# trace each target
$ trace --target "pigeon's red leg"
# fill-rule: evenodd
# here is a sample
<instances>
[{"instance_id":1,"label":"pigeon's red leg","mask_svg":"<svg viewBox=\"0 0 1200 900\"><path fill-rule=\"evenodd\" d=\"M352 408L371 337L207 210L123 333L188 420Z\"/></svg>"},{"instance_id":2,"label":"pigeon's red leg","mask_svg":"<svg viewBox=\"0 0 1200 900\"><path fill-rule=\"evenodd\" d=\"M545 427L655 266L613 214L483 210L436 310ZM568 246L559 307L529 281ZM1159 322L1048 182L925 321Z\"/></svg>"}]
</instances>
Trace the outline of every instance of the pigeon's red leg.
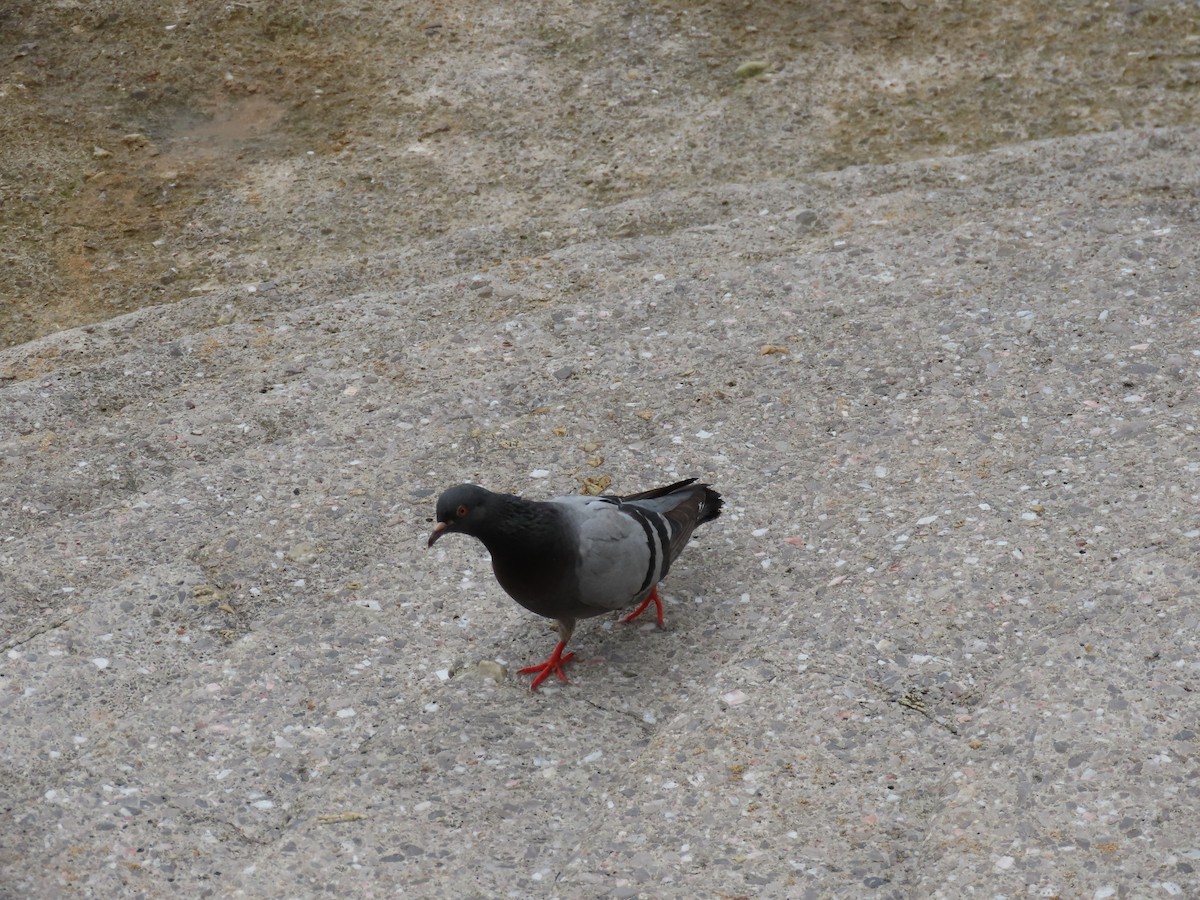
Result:
<instances>
[{"instance_id":1,"label":"pigeon's red leg","mask_svg":"<svg viewBox=\"0 0 1200 900\"><path fill-rule=\"evenodd\" d=\"M549 658L543 663L519 669L519 674L539 673L534 679L530 687L531 691L536 691L539 685L552 673L556 674L564 683L568 683L563 670L563 665L575 657L574 651L563 656L562 652L566 645L566 641L561 639Z\"/></svg>"},{"instance_id":2,"label":"pigeon's red leg","mask_svg":"<svg viewBox=\"0 0 1200 900\"><path fill-rule=\"evenodd\" d=\"M620 621L627 623L637 618L648 607L649 603L653 601L656 607L657 619L657 626L662 627L664 623L663 611L662 606L657 590L657 585L655 585L648 596L639 606L636 610L626 616L622 617Z\"/></svg>"}]
</instances>

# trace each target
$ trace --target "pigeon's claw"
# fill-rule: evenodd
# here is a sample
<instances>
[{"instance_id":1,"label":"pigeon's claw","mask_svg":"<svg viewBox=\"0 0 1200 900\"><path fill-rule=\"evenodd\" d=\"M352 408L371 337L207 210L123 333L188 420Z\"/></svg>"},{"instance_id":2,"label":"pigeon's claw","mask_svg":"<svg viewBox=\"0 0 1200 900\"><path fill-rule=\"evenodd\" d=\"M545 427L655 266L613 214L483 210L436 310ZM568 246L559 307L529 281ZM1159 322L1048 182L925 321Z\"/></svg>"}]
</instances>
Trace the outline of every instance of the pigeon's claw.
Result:
<instances>
[{"instance_id":1,"label":"pigeon's claw","mask_svg":"<svg viewBox=\"0 0 1200 900\"><path fill-rule=\"evenodd\" d=\"M621 622L628 623L634 620L644 612L652 600L656 607L656 619L658 627L663 627L664 623L663 608L657 590L657 585L655 585L645 600L632 612L620 619Z\"/></svg>"},{"instance_id":2,"label":"pigeon's claw","mask_svg":"<svg viewBox=\"0 0 1200 900\"><path fill-rule=\"evenodd\" d=\"M563 683L569 683L563 671L563 665L575 657L574 651L563 656L563 651L566 645L566 641L560 641L551 655L545 662L520 669L519 674L538 673L530 685L531 691L536 691L539 685L551 674L556 674Z\"/></svg>"}]
</instances>

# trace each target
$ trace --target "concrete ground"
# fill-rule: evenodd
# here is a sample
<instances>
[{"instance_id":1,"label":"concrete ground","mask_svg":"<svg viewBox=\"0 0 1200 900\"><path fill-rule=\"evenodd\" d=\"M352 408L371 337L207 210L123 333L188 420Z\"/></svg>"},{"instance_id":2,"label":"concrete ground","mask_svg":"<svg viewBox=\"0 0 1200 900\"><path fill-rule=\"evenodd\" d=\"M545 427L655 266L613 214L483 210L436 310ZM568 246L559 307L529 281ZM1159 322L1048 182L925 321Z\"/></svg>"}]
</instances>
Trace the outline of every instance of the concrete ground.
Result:
<instances>
[{"instance_id":1,"label":"concrete ground","mask_svg":"<svg viewBox=\"0 0 1200 900\"><path fill-rule=\"evenodd\" d=\"M1196 311L1200 129L1176 126L1018 142L985 152L672 190L555 213L553 233L474 225L332 265L321 262L0 350L0 895L16 897L930 897L1183 897L1200 895L1200 604L1200 314ZM593 618L576 629L570 680L531 694L516 669L547 656L555 636L499 590L480 544L451 537L426 550L436 493L461 480L538 498L604 486L626 493L692 475L710 481L727 499L725 515L701 529L664 584L666 629Z\"/></svg>"}]
</instances>

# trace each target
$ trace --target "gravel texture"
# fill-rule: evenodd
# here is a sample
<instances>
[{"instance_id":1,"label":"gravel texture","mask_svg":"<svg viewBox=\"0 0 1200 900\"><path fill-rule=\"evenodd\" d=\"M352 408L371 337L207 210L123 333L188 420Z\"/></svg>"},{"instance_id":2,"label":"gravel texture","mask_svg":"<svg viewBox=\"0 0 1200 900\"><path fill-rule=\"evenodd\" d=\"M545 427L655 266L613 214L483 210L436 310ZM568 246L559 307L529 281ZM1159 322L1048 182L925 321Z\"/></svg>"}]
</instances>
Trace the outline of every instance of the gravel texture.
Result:
<instances>
[{"instance_id":1,"label":"gravel texture","mask_svg":"<svg viewBox=\"0 0 1200 900\"><path fill-rule=\"evenodd\" d=\"M204 292L0 350L0 895L18 897L768 897L1183 897L1200 895L1200 540L1200 320L1195 299L1200 238L1200 129L1177 126L1022 140L986 152L769 175L748 160L723 183L717 158L687 186L688 161L667 160L659 183L648 155L616 196L538 209L535 190L498 221L465 215L395 239L378 222L407 221L404 207L371 208L358 225L374 242L352 256L315 238L312 258L281 267L234 266ZM723 517L700 530L663 585L667 629L594 618L577 628L569 683L530 693L515 669L546 657L555 636L502 593L477 542L449 538L426 550L436 493L461 480L538 497L605 486L628 493L692 475L714 483L728 503ZM740 129L753 134L753 95L782 65L739 79ZM526 82L487 70L499 94L532 102ZM456 180L486 162L437 147ZM499 209L498 181L452 202ZM312 221L351 202L334 192L310 198ZM690 149L736 160L737 142Z\"/></svg>"},{"instance_id":2,"label":"gravel texture","mask_svg":"<svg viewBox=\"0 0 1200 900\"><path fill-rule=\"evenodd\" d=\"M1196 130L1106 135L691 194L667 194L577 214L575 244L398 290L345 296L327 272L152 309L0 353L4 605L0 706L3 881L15 895L391 896L399 886L417 896L1172 896L1200 892L1197 793L1200 450L1197 445ZM606 474L620 491L698 474L725 493L727 514L700 532L665 584L667 630L590 620L578 629L572 682L531 695L513 669L544 656L553 636L498 589L479 545L458 539L425 549L435 493L460 479L547 497ZM477 238L467 231L395 254L434 267ZM612 238L618 222L653 220L680 224Z\"/></svg>"}]
</instances>

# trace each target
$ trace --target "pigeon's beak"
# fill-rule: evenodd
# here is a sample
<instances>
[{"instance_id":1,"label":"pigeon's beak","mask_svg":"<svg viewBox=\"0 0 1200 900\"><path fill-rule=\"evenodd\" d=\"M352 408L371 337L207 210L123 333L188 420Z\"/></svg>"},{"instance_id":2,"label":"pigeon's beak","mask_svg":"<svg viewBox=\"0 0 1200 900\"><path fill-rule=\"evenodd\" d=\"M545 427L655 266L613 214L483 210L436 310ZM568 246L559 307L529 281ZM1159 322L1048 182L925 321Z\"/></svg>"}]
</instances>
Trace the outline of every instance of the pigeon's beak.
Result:
<instances>
[{"instance_id":1,"label":"pigeon's beak","mask_svg":"<svg viewBox=\"0 0 1200 900\"><path fill-rule=\"evenodd\" d=\"M428 540L427 547L432 547L437 540L446 533L449 524L445 522L438 522L435 526L433 531Z\"/></svg>"}]
</instances>

